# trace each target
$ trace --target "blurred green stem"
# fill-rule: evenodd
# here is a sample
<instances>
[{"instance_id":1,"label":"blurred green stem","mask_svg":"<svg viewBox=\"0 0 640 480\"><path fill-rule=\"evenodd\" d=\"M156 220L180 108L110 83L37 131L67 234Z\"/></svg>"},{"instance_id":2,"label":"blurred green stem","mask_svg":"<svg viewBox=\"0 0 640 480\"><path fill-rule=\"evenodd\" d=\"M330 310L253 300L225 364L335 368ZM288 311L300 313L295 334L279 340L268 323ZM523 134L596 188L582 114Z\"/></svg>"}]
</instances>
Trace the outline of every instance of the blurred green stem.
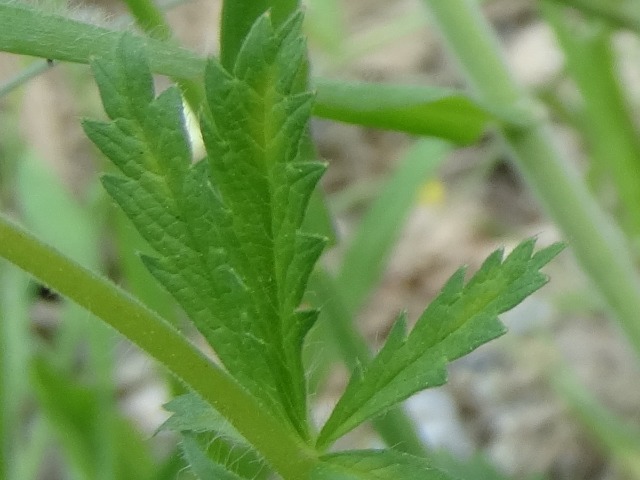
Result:
<instances>
[{"instance_id":1,"label":"blurred green stem","mask_svg":"<svg viewBox=\"0 0 640 480\"><path fill-rule=\"evenodd\" d=\"M30 352L29 323L27 291L28 281L27 277L12 265L0 261L0 427L0 478L9 480L18 479L17 473L23 466L21 461L24 457L23 452L26 448L22 425L25 396L28 391L28 378L25 374L29 369Z\"/></svg>"},{"instance_id":2,"label":"blurred green stem","mask_svg":"<svg viewBox=\"0 0 640 480\"><path fill-rule=\"evenodd\" d=\"M6 95L15 89L25 84L32 79L49 69L53 64L46 60L42 60L34 62L9 81L0 86L0 98Z\"/></svg>"},{"instance_id":3,"label":"blurred green stem","mask_svg":"<svg viewBox=\"0 0 640 480\"><path fill-rule=\"evenodd\" d=\"M597 21L580 22L576 25L564 14L565 9L550 1L542 1L542 10L555 32L564 52L568 70L580 90L584 106L582 122L587 130L586 141L591 147L592 154L590 159L592 167L609 174L615 184L620 200L621 223L634 241L640 237L640 170L640 147L631 114L627 107L629 103L618 80L615 55L612 49L612 33L610 28L606 28Z\"/></svg>"},{"instance_id":4,"label":"blurred green stem","mask_svg":"<svg viewBox=\"0 0 640 480\"><path fill-rule=\"evenodd\" d=\"M624 237L590 194L579 174L560 154L551 139L549 127L529 113L532 126L526 129L511 129L503 127L500 133L512 157L541 202L563 232L580 264L607 301L636 350L640 355L640 280L634 268L634 260ZM526 105L531 102L511 77L501 55L499 43L487 23L475 0L423 0L428 7L444 37L457 58L470 84L483 101L498 108L509 109L519 105Z\"/></svg>"}]
</instances>

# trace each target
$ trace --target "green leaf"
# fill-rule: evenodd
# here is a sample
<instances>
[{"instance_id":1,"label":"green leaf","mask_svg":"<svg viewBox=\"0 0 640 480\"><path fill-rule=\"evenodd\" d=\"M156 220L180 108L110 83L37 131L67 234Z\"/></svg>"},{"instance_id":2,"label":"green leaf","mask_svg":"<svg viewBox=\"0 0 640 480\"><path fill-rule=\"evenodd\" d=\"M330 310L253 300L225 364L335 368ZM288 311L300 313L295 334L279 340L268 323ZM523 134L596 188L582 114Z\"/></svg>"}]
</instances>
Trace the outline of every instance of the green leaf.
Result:
<instances>
[{"instance_id":1,"label":"green leaf","mask_svg":"<svg viewBox=\"0 0 640 480\"><path fill-rule=\"evenodd\" d=\"M194 470L213 468L223 468L235 474L245 475L254 480L266 475L268 471L263 460L253 448L220 413L194 393L190 393L174 398L163 407L172 413L171 417L161 426L159 430L172 430L180 433L183 438L182 447ZM199 455L206 455L207 462L198 460ZM199 473L200 478L219 478L217 477L207 477ZM214 462L212 466L206 467L208 462ZM201 467L196 466L200 463Z\"/></svg>"},{"instance_id":2,"label":"green leaf","mask_svg":"<svg viewBox=\"0 0 640 480\"><path fill-rule=\"evenodd\" d=\"M376 84L370 83L347 83L316 78L317 98L313 113L319 117L377 128L401 131L421 135L439 137L463 144L473 143L481 136L490 121L496 119L493 115L462 93L449 89L411 85Z\"/></svg>"},{"instance_id":3,"label":"green leaf","mask_svg":"<svg viewBox=\"0 0 640 480\"><path fill-rule=\"evenodd\" d=\"M241 477L234 472L227 469L225 465L214 462L209 457L203 450L193 435L183 435L181 443L182 449L191 469L199 479L204 480L214 479L219 480L246 480L248 477Z\"/></svg>"},{"instance_id":4,"label":"green leaf","mask_svg":"<svg viewBox=\"0 0 640 480\"><path fill-rule=\"evenodd\" d=\"M456 478L436 468L425 459L413 456L392 450L364 450L330 454L322 457L323 462L312 473L311 480L413 480L417 479L424 480L452 480Z\"/></svg>"},{"instance_id":5,"label":"green leaf","mask_svg":"<svg viewBox=\"0 0 640 480\"><path fill-rule=\"evenodd\" d=\"M446 364L467 354L479 346L505 333L506 329L498 319L498 315L512 308L547 282L547 277L538 271L565 247L561 244L555 244L534 254L534 238L521 242L504 261L502 250L497 250L489 256L476 274L464 285L465 269L460 269L451 277L441 292L420 317L411 333L406 335L406 315L402 313L394 325L385 344L373 361L360 372L354 372L346 389L320 434L317 444L321 449L365 421L380 414L418 391L446 383Z\"/></svg>"},{"instance_id":6,"label":"green leaf","mask_svg":"<svg viewBox=\"0 0 640 480\"><path fill-rule=\"evenodd\" d=\"M205 480L213 479L220 480L259 480L266 479L270 473L262 460L257 457L254 450L247 446L239 446L231 442L215 433L208 435L197 434L190 432L182 432L180 446L191 469L200 479Z\"/></svg>"},{"instance_id":7,"label":"green leaf","mask_svg":"<svg viewBox=\"0 0 640 480\"><path fill-rule=\"evenodd\" d=\"M215 431L217 434L228 438L239 444L248 445L248 443L226 419L209 404L202 399L195 393L188 393L174 398L171 401L164 405L164 409L172 413L171 417L163 423L159 430L170 430L178 432L198 432Z\"/></svg>"},{"instance_id":8,"label":"green leaf","mask_svg":"<svg viewBox=\"0 0 640 480\"><path fill-rule=\"evenodd\" d=\"M268 409L291 424L303 438L308 438L305 377L301 357L302 341L318 315L316 311L299 309L308 277L325 244L325 238L300 231L309 198L325 168L324 164L302 160L300 153L313 98L309 93L295 93L305 67L305 46L300 33L301 15L296 15L275 32L266 14L256 22L240 51L232 73L227 71L213 58L207 64L205 85L211 120L203 120L202 131L208 158L192 165L190 147L186 136L180 94L172 87L155 98L145 54L124 36L112 60L97 60L93 65L102 98L111 122L84 121L86 133L120 170L121 175L103 177L103 185L158 255L141 257L149 270L175 298L214 349L227 370Z\"/></svg>"}]
</instances>

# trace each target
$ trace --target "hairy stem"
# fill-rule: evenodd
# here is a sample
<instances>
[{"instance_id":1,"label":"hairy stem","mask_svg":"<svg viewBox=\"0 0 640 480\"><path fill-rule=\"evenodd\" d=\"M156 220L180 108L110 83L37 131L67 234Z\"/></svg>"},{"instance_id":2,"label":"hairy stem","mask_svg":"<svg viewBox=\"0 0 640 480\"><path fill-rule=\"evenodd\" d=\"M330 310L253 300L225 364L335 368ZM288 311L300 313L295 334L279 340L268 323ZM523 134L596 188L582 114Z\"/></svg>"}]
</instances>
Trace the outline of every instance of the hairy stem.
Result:
<instances>
[{"instance_id":1,"label":"hairy stem","mask_svg":"<svg viewBox=\"0 0 640 480\"><path fill-rule=\"evenodd\" d=\"M92 56L105 56L110 53L120 37L120 32L92 25L17 4L0 3L0 51L76 63L88 63ZM178 78L196 79L202 76L205 63L204 59L189 51L166 42L136 37L141 47L147 49L151 68L154 72Z\"/></svg>"}]
</instances>

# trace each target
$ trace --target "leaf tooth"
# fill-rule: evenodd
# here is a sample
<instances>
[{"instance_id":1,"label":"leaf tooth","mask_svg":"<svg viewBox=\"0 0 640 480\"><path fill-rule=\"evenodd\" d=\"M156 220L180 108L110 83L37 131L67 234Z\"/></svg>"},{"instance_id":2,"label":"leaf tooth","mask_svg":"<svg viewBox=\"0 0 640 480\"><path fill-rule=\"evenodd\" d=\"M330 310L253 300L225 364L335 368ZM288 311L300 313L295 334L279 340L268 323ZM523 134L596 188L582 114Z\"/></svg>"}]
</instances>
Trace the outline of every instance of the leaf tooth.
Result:
<instances>
[{"instance_id":1,"label":"leaf tooth","mask_svg":"<svg viewBox=\"0 0 640 480\"><path fill-rule=\"evenodd\" d=\"M129 109L126 103L126 99L119 94L119 83L115 77L115 70L111 68L111 64L103 60L95 58L91 63L91 68L98 87L104 109L110 119L121 118L129 118Z\"/></svg>"},{"instance_id":2,"label":"leaf tooth","mask_svg":"<svg viewBox=\"0 0 640 480\"><path fill-rule=\"evenodd\" d=\"M297 12L284 22L276 34L280 44L280 48L278 52L276 61L279 66L280 75L277 80L277 90L282 94L287 95L294 91L300 90L306 80L307 68L306 59L307 53L306 42L302 33L303 20L303 16L301 12Z\"/></svg>"},{"instance_id":3,"label":"leaf tooth","mask_svg":"<svg viewBox=\"0 0 640 480\"><path fill-rule=\"evenodd\" d=\"M146 107L154 99L154 92L153 79L148 62L147 55L143 48L131 48L134 38L131 34L125 33L121 36L116 48L116 55L119 61L117 63L120 67L119 72L122 91L126 91L125 99L127 97L129 104L130 116L127 118L134 118L143 113ZM127 43L130 47L125 46Z\"/></svg>"},{"instance_id":4,"label":"leaf tooth","mask_svg":"<svg viewBox=\"0 0 640 480\"><path fill-rule=\"evenodd\" d=\"M225 120L229 113L225 100L229 97L231 90L235 88L236 79L213 57L207 61L205 69L205 90L207 99L207 103L212 114L214 122L220 122Z\"/></svg>"},{"instance_id":5,"label":"leaf tooth","mask_svg":"<svg viewBox=\"0 0 640 480\"><path fill-rule=\"evenodd\" d=\"M296 350L301 347L306 336L317 320L319 314L319 310L313 309L306 309L304 310L299 310L293 313L295 328L290 329L285 340L285 343L296 347Z\"/></svg>"},{"instance_id":6,"label":"leaf tooth","mask_svg":"<svg viewBox=\"0 0 640 480\"><path fill-rule=\"evenodd\" d=\"M300 36L290 41L280 53L276 61L282 74L277 79L275 87L276 91L283 95L288 95L294 92L303 90L302 86L305 84L309 70L308 66L307 57L306 41L304 37Z\"/></svg>"},{"instance_id":7,"label":"leaf tooth","mask_svg":"<svg viewBox=\"0 0 640 480\"><path fill-rule=\"evenodd\" d=\"M234 76L241 79L249 85L255 90L262 91L268 82L264 80L270 76L267 71L275 58L279 45L275 42L274 33L272 28L269 14L265 13L258 18L249 31L242 45L237 57L233 70Z\"/></svg>"},{"instance_id":8,"label":"leaf tooth","mask_svg":"<svg viewBox=\"0 0 640 480\"><path fill-rule=\"evenodd\" d=\"M280 208L274 212L273 223L274 240L277 244L283 236L287 238L301 226L306 211L310 197L317 183L326 169L326 165L319 162L297 162L274 166L272 174L274 184L272 192L274 205L286 206L286 208Z\"/></svg>"},{"instance_id":9,"label":"leaf tooth","mask_svg":"<svg viewBox=\"0 0 640 480\"><path fill-rule=\"evenodd\" d=\"M281 44L285 44L289 41L302 37L304 19L304 15L302 11L298 10L289 16L278 28L275 34ZM281 53L286 51L286 45L281 45L280 49Z\"/></svg>"},{"instance_id":10,"label":"leaf tooth","mask_svg":"<svg viewBox=\"0 0 640 480\"><path fill-rule=\"evenodd\" d=\"M392 326L392 327L383 346L376 357L380 359L379 361L383 362L385 357L387 358L395 353L405 342L407 338L407 315L406 311L402 311Z\"/></svg>"},{"instance_id":11,"label":"leaf tooth","mask_svg":"<svg viewBox=\"0 0 640 480\"><path fill-rule=\"evenodd\" d=\"M86 134L99 149L106 156L127 176L133 178L139 178L145 170L144 165L145 165L144 158L145 147L137 138L129 134L130 127L130 122L120 119L115 122L104 122L89 120L83 120L83 128Z\"/></svg>"},{"instance_id":12,"label":"leaf tooth","mask_svg":"<svg viewBox=\"0 0 640 480\"><path fill-rule=\"evenodd\" d=\"M505 263L520 264L524 264L528 263L528 260L532 257L536 239L532 237L522 242L512 250L505 260Z\"/></svg>"},{"instance_id":13,"label":"leaf tooth","mask_svg":"<svg viewBox=\"0 0 640 480\"><path fill-rule=\"evenodd\" d=\"M503 265L504 251L502 247L492 252L485 260L467 284L466 288L477 288L488 280L493 278Z\"/></svg>"},{"instance_id":14,"label":"leaf tooth","mask_svg":"<svg viewBox=\"0 0 640 480\"><path fill-rule=\"evenodd\" d=\"M181 196L181 185L187 170L191 163L191 150L187 135L184 119L182 98L177 88L171 87L158 96L147 108L143 127L146 135L150 153L154 161L153 168L156 172L161 173L166 182L170 185L173 195L177 197Z\"/></svg>"},{"instance_id":15,"label":"leaf tooth","mask_svg":"<svg viewBox=\"0 0 640 480\"><path fill-rule=\"evenodd\" d=\"M289 163L299 160L300 148L300 144L306 132L306 122L311 114L314 96L310 92L306 92L288 97L282 100L272 107L272 115L281 121L276 125L271 126L272 133L271 138L267 146L267 155L271 159L271 163Z\"/></svg>"},{"instance_id":16,"label":"leaf tooth","mask_svg":"<svg viewBox=\"0 0 640 480\"><path fill-rule=\"evenodd\" d=\"M291 311L299 307L303 295L310 275L327 242L326 237L298 232L295 237L295 251L289 259L289 263L284 264L280 263L282 270L279 288L282 301L281 309L284 311Z\"/></svg>"},{"instance_id":17,"label":"leaf tooth","mask_svg":"<svg viewBox=\"0 0 640 480\"><path fill-rule=\"evenodd\" d=\"M557 242L535 253L532 258L532 266L537 269L538 269L550 262L553 258L563 251L566 247L565 243Z\"/></svg>"},{"instance_id":18,"label":"leaf tooth","mask_svg":"<svg viewBox=\"0 0 640 480\"><path fill-rule=\"evenodd\" d=\"M184 223L179 217L178 209L172 199L162 195L164 191L158 179L149 175L143 175L139 181L116 175L105 175L100 178L103 186L112 198L116 201L131 220L142 230L149 230L150 239L155 243L165 237L171 237L177 239L182 244L188 245ZM157 244L153 247L158 248Z\"/></svg>"},{"instance_id":19,"label":"leaf tooth","mask_svg":"<svg viewBox=\"0 0 640 480\"><path fill-rule=\"evenodd\" d=\"M154 96L153 80L143 48L133 48L134 37L125 33L120 38L115 48L116 62L110 64L103 60L96 59L92 61L92 70L97 83L105 110L111 119L124 118L141 120L145 108L152 100Z\"/></svg>"}]
</instances>

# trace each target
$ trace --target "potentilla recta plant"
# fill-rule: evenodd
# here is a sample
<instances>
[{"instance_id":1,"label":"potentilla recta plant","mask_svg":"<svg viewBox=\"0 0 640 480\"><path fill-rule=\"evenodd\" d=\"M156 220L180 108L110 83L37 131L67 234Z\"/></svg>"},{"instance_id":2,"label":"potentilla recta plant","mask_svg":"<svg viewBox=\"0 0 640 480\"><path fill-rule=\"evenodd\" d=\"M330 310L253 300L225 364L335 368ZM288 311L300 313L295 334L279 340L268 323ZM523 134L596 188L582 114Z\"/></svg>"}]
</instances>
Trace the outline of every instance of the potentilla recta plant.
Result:
<instances>
[{"instance_id":1,"label":"potentilla recta plant","mask_svg":"<svg viewBox=\"0 0 640 480\"><path fill-rule=\"evenodd\" d=\"M206 100L199 118L207 156L194 162L185 123L182 95L176 86L156 95L145 49L129 35L123 35L111 55L92 60L92 68L109 121L85 120L85 133L119 170L102 177L102 185L155 252L141 257L143 264L179 305L217 355L215 362L198 351L183 334L119 289L62 258L7 220L0 222L1 254L104 319L166 366L191 390L166 406L174 414L164 427L180 432L183 451L195 474L202 479L233 479L266 478L275 473L286 479L451 479L456 478L427 460L391 449L330 451L334 442L363 423L379 416L417 392L446 383L447 364L506 332L498 318L547 282L540 270L564 247L558 243L534 253L534 239L525 240L506 257L498 249L466 283L464 268L457 271L408 332L406 315L400 313L384 345L370 363L355 370L327 421L319 427L311 423L308 391L302 349L306 336L318 318L318 310L305 307L304 299L309 279L327 241L322 235L305 231L303 224L310 198L327 165L309 157L308 125L315 94L307 89L306 46L301 32L302 14L298 12L275 29L268 14L262 15L248 32L231 68L224 68L216 58L208 59L204 80ZM32 264L37 256L48 258L50 270Z\"/></svg>"}]
</instances>

